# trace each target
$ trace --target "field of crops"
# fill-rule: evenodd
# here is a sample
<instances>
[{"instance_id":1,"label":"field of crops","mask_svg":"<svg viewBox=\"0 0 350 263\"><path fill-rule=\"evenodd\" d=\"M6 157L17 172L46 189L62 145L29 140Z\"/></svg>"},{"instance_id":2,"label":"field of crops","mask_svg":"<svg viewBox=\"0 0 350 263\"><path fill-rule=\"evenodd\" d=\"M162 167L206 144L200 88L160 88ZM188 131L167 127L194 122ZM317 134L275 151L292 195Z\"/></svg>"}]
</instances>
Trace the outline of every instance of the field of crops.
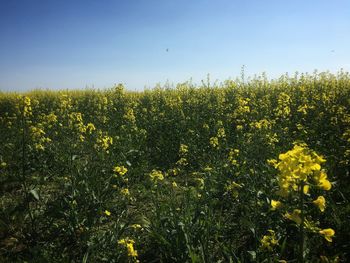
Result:
<instances>
[{"instance_id":1,"label":"field of crops","mask_svg":"<svg viewBox=\"0 0 350 263\"><path fill-rule=\"evenodd\" d=\"M286 75L271 81L262 76L247 81L237 80L218 84L195 86L190 83L180 84L173 88L156 88L139 92L127 92L121 84L108 90L64 91L34 91L21 94L0 92L0 262L282 262L345 262L350 259L350 182L349 177L350 145L350 75L343 71L335 75L330 73L301 74L290 77Z\"/></svg>"}]
</instances>

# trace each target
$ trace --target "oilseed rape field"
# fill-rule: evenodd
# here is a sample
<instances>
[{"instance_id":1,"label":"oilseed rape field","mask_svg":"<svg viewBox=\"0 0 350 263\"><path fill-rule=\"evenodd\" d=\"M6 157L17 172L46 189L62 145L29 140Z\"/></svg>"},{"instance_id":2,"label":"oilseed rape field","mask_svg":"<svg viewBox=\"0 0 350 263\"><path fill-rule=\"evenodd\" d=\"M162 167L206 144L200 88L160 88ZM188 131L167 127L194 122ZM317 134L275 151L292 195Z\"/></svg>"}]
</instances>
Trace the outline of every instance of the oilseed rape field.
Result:
<instances>
[{"instance_id":1,"label":"oilseed rape field","mask_svg":"<svg viewBox=\"0 0 350 263\"><path fill-rule=\"evenodd\" d=\"M229 80L220 84L203 83L197 86L187 82L172 88L163 87L137 92L127 91L121 84L106 90L35 91L23 93L0 93L0 262L306 262L350 262L350 179L349 175L350 151L350 74L341 70L338 74L324 73L285 75L275 80L268 80L264 75L247 80Z\"/></svg>"}]
</instances>

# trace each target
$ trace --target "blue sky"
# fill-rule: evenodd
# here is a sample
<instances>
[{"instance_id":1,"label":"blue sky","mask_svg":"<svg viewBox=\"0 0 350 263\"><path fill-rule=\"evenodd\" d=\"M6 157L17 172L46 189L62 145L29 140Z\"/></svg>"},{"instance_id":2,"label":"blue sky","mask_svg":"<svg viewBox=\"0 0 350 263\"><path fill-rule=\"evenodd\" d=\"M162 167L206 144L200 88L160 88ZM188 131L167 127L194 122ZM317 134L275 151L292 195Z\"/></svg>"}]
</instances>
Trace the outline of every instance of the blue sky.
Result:
<instances>
[{"instance_id":1,"label":"blue sky","mask_svg":"<svg viewBox=\"0 0 350 263\"><path fill-rule=\"evenodd\" d=\"M13 90L19 91L40 88L60 89L93 87L98 88L107 88L121 82L130 90L141 90L145 87L152 87L159 83L175 83L187 81L191 78L197 84L209 74L211 79L222 81L240 76L241 67L245 64L245 72L247 76L266 72L269 77L277 77L286 72L308 72L329 70L335 72L342 68L350 72L350 0L321 0L267 1L255 0L240 1L230 0L133 0L117 1L105 0L101 1L55 0L0 0L0 90L6 91Z\"/></svg>"}]
</instances>

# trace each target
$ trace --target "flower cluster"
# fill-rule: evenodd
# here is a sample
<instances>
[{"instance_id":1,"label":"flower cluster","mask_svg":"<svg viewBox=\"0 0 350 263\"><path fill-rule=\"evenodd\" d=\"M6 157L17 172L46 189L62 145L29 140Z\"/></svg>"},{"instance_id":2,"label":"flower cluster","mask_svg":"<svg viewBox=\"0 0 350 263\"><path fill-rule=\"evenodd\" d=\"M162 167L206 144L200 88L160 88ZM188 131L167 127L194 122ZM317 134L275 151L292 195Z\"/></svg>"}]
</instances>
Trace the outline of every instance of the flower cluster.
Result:
<instances>
[{"instance_id":1,"label":"flower cluster","mask_svg":"<svg viewBox=\"0 0 350 263\"><path fill-rule=\"evenodd\" d=\"M336 234L334 230L330 228L322 230L313 223L307 215L307 210L305 210L304 200L306 195L310 198L311 196L309 192L310 187L326 190L330 190L332 185L328 179L325 170L322 169L321 165L325 162L324 158L308 148L306 144L295 144L292 150L286 152L279 155L279 163L275 160L269 160L268 162L274 166L279 171L278 176L279 191L277 192L283 197L289 197L288 200L296 200L294 201L300 205L291 212L285 211L284 218L292 221L298 225L302 233L304 231L304 227L308 230L314 233L317 232L322 235L328 242L332 242L332 237ZM324 196L318 196L315 200L308 202L313 204L322 212L324 212L326 207L326 200ZM274 211L283 206L282 202L273 200L271 202L271 210Z\"/></svg>"},{"instance_id":2,"label":"flower cluster","mask_svg":"<svg viewBox=\"0 0 350 263\"><path fill-rule=\"evenodd\" d=\"M149 175L152 181L155 182L164 180L164 176L161 171L157 170L152 170L152 171Z\"/></svg>"},{"instance_id":3,"label":"flower cluster","mask_svg":"<svg viewBox=\"0 0 350 263\"><path fill-rule=\"evenodd\" d=\"M274 246L276 246L278 244L278 240L276 238L275 232L272 230L268 230L268 234L263 236L261 240L260 239L261 247L264 249L268 249L266 250L272 251Z\"/></svg>"},{"instance_id":4,"label":"flower cluster","mask_svg":"<svg viewBox=\"0 0 350 263\"><path fill-rule=\"evenodd\" d=\"M101 131L98 131L98 134L95 146L96 149L106 151L104 152L109 153L108 149L113 143L113 138L109 136Z\"/></svg>"},{"instance_id":5,"label":"flower cluster","mask_svg":"<svg viewBox=\"0 0 350 263\"><path fill-rule=\"evenodd\" d=\"M319 187L325 190L331 190L331 183L327 179L327 175L324 170L321 169L321 164L325 162L324 158L308 148L305 144L296 144L293 149L285 153L279 155L279 163L275 160L269 160L272 165L279 170L278 181L280 189L279 193L283 196L287 196L291 191L298 191L298 186L303 185L304 187L303 191L307 194L309 186L315 184Z\"/></svg>"},{"instance_id":6,"label":"flower cluster","mask_svg":"<svg viewBox=\"0 0 350 263\"><path fill-rule=\"evenodd\" d=\"M227 192L231 194L233 196L231 197L237 198L239 193L238 190L238 189L242 188L242 185L237 183L233 181L232 181L228 183L225 188Z\"/></svg>"},{"instance_id":7,"label":"flower cluster","mask_svg":"<svg viewBox=\"0 0 350 263\"><path fill-rule=\"evenodd\" d=\"M45 148L45 146L46 144L51 142L52 140L44 135L46 134L45 132L42 128L33 126L30 126L29 129L32 140L33 140L35 149L43 151Z\"/></svg>"},{"instance_id":8,"label":"flower cluster","mask_svg":"<svg viewBox=\"0 0 350 263\"><path fill-rule=\"evenodd\" d=\"M25 96L24 95L23 102L23 115L24 117L28 117L32 115L31 99L29 97Z\"/></svg>"},{"instance_id":9,"label":"flower cluster","mask_svg":"<svg viewBox=\"0 0 350 263\"><path fill-rule=\"evenodd\" d=\"M123 246L127 249L127 253L128 257L129 257L135 261L138 262L137 258L138 256L138 254L137 249L136 251L134 247L135 241L133 239L125 238L127 239L122 239L118 241L118 244Z\"/></svg>"},{"instance_id":10,"label":"flower cluster","mask_svg":"<svg viewBox=\"0 0 350 263\"><path fill-rule=\"evenodd\" d=\"M230 164L234 166L237 166L238 164L237 158L238 158L240 150L239 152L239 149L230 149L228 156L229 165Z\"/></svg>"},{"instance_id":11,"label":"flower cluster","mask_svg":"<svg viewBox=\"0 0 350 263\"><path fill-rule=\"evenodd\" d=\"M128 170L125 166L117 166L113 168L113 172L117 175L118 175L122 176L126 174Z\"/></svg>"}]
</instances>

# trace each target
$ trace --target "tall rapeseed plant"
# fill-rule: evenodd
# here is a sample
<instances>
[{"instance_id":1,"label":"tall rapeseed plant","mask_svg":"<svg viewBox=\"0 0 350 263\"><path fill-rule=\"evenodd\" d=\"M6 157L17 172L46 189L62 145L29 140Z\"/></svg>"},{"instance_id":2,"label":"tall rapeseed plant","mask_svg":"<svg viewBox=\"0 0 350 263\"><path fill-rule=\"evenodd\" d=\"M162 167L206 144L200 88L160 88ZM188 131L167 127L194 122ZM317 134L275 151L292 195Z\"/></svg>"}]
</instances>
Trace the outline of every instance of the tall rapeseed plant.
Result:
<instances>
[{"instance_id":1,"label":"tall rapeseed plant","mask_svg":"<svg viewBox=\"0 0 350 263\"><path fill-rule=\"evenodd\" d=\"M278 171L277 179L279 188L278 193L289 205L285 204L286 210L284 217L294 222L298 225L300 234L299 261L304 262L304 235L306 230L322 235L328 242L332 242L332 238L336 232L332 229L321 229L315 226L307 216L308 215L307 204L312 204L319 208L322 213L325 209L326 205L326 200L324 196L318 196L314 201L308 201L307 198L312 198L310 189L314 188L329 191L332 186L331 182L328 180L326 172L321 165L325 163L325 159L314 151L308 148L305 143L295 143L294 147L285 153L280 154L278 160L269 160L268 162L274 166ZM271 200L271 210L276 210L283 205L282 201ZM292 212L288 211L291 207L291 203L298 204L294 208Z\"/></svg>"}]
</instances>

